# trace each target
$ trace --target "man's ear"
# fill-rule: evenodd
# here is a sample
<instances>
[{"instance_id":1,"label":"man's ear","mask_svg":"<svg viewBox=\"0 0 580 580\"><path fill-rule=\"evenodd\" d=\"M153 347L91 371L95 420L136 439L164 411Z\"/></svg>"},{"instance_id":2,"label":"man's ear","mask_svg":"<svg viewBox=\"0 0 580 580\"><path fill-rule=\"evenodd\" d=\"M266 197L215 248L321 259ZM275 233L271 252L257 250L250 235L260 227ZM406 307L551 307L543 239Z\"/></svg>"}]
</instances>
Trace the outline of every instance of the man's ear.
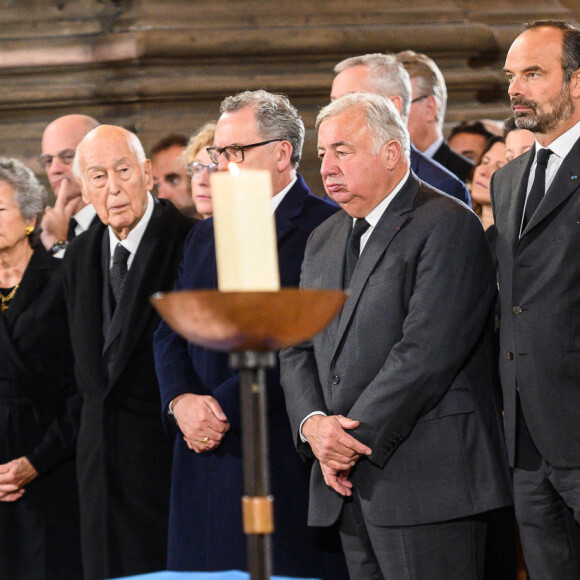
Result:
<instances>
[{"instance_id":1,"label":"man's ear","mask_svg":"<svg viewBox=\"0 0 580 580\"><path fill-rule=\"evenodd\" d=\"M397 95L390 95L389 98L391 101L395 106L395 107L401 116L402 113L403 105L403 101L401 97Z\"/></svg>"},{"instance_id":2,"label":"man's ear","mask_svg":"<svg viewBox=\"0 0 580 580\"><path fill-rule=\"evenodd\" d=\"M149 192L153 188L152 165L150 159L146 159L143 165L143 171L144 179L146 183L146 188Z\"/></svg>"},{"instance_id":3,"label":"man's ear","mask_svg":"<svg viewBox=\"0 0 580 580\"><path fill-rule=\"evenodd\" d=\"M381 155L385 161L388 169L392 171L397 166L401 159L401 146L399 142L393 139L384 144L381 150Z\"/></svg>"},{"instance_id":4,"label":"man's ear","mask_svg":"<svg viewBox=\"0 0 580 580\"><path fill-rule=\"evenodd\" d=\"M282 172L287 169L290 164L291 166L291 160L293 151L293 147L289 141L285 140L277 143L277 152L276 150L278 170Z\"/></svg>"},{"instance_id":5,"label":"man's ear","mask_svg":"<svg viewBox=\"0 0 580 580\"><path fill-rule=\"evenodd\" d=\"M570 82L570 87L571 95L573 99L580 99L580 68L575 71L572 74Z\"/></svg>"},{"instance_id":6,"label":"man's ear","mask_svg":"<svg viewBox=\"0 0 580 580\"><path fill-rule=\"evenodd\" d=\"M433 122L437 121L437 101L433 95L429 95L426 99L425 105L426 111L426 120L429 122Z\"/></svg>"}]
</instances>

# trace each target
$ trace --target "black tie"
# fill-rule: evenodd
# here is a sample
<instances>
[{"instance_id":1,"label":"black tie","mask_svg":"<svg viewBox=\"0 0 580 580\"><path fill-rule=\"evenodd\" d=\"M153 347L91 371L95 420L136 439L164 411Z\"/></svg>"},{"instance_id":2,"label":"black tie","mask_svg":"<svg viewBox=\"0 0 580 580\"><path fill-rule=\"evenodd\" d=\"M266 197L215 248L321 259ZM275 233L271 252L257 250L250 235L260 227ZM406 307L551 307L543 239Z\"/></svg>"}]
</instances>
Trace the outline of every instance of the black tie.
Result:
<instances>
[{"instance_id":1,"label":"black tie","mask_svg":"<svg viewBox=\"0 0 580 580\"><path fill-rule=\"evenodd\" d=\"M74 217L70 219L69 223L67 236L67 240L70 241L76 237L76 227L78 224L77 220Z\"/></svg>"},{"instance_id":2,"label":"black tie","mask_svg":"<svg viewBox=\"0 0 580 580\"><path fill-rule=\"evenodd\" d=\"M360 242L361 238L371 225L363 218L355 219L355 222L347 243L345 258L345 263L343 285L344 289L348 287L354 270L360 254Z\"/></svg>"},{"instance_id":3,"label":"black tie","mask_svg":"<svg viewBox=\"0 0 580 580\"><path fill-rule=\"evenodd\" d=\"M127 261L131 253L122 244L118 243L115 249L112 266L110 270L110 283L116 303L119 303L125 281L127 274Z\"/></svg>"},{"instance_id":4,"label":"black tie","mask_svg":"<svg viewBox=\"0 0 580 580\"><path fill-rule=\"evenodd\" d=\"M552 152L550 149L540 149L537 154L537 158L536 169L533 183L527 198L522 229L526 227L539 205L545 194L545 177L548 160Z\"/></svg>"}]
</instances>

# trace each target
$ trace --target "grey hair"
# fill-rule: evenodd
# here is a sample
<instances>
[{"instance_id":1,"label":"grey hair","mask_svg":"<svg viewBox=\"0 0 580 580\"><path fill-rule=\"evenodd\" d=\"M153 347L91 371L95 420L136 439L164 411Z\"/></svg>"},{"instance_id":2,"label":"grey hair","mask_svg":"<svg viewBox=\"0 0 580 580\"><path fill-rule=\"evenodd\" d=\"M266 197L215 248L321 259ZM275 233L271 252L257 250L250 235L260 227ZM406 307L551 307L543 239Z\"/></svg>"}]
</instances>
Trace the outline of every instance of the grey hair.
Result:
<instances>
[{"instance_id":1,"label":"grey hair","mask_svg":"<svg viewBox=\"0 0 580 580\"><path fill-rule=\"evenodd\" d=\"M437 121L440 128L442 128L447 106L447 90L445 80L441 71L435 62L430 58L424 54L415 52L411 50L406 50L397 54L396 56L406 69L412 79L416 79L418 85L422 94L433 96L437 103Z\"/></svg>"},{"instance_id":2,"label":"grey hair","mask_svg":"<svg viewBox=\"0 0 580 580\"><path fill-rule=\"evenodd\" d=\"M301 157L305 134L304 124L296 109L285 95L271 93L261 89L254 91L247 91L225 98L220 105L221 114L234 112L250 106L254 110L258 129L264 140L277 139L289 141L292 147L291 162L294 168L298 167Z\"/></svg>"},{"instance_id":3,"label":"grey hair","mask_svg":"<svg viewBox=\"0 0 580 580\"><path fill-rule=\"evenodd\" d=\"M36 218L35 229L31 235L32 240L40 233L40 221L47 203L47 196L45 188L38 180L33 172L19 160L12 158L0 157L0 182L5 182L11 185L14 189L14 197L24 220L31 220Z\"/></svg>"},{"instance_id":4,"label":"grey hair","mask_svg":"<svg viewBox=\"0 0 580 580\"><path fill-rule=\"evenodd\" d=\"M402 107L401 116L406 125L408 118L411 102L412 89L409 75L405 68L393 54L371 53L346 59L338 63L334 68L335 75L353 67L362 65L368 68L373 86L376 93L385 97L398 96L402 102Z\"/></svg>"},{"instance_id":5,"label":"grey hair","mask_svg":"<svg viewBox=\"0 0 580 580\"><path fill-rule=\"evenodd\" d=\"M371 131L374 150L373 154L378 154L385 143L391 140L399 142L403 159L409 162L410 158L410 140L407 128L393 103L388 98L372 93L361 92L357 93L349 93L330 103L321 110L316 119L316 128L318 129L322 123L329 118L339 115L349 109L354 108L361 110L364 114L367 125Z\"/></svg>"},{"instance_id":6,"label":"grey hair","mask_svg":"<svg viewBox=\"0 0 580 580\"><path fill-rule=\"evenodd\" d=\"M126 133L129 149L134 153L138 161L141 165L146 161L147 157L143 146L136 134L122 127L118 127L119 129L123 129ZM73 162L72 169L73 174L78 181L82 184L83 176L80 166L80 155L75 155ZM93 137L95 132L101 130L108 125L99 125L86 134L77 147L77 152L81 145L85 140L89 140Z\"/></svg>"}]
</instances>

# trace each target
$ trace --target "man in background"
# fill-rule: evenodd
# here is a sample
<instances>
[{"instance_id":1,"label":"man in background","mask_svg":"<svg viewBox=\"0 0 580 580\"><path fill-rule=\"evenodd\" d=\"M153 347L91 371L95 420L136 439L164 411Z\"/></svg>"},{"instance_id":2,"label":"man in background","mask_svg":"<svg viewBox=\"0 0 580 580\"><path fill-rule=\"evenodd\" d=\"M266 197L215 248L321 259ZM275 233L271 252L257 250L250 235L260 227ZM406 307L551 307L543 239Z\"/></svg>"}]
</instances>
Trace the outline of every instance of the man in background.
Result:
<instances>
[{"instance_id":1,"label":"man in background","mask_svg":"<svg viewBox=\"0 0 580 580\"><path fill-rule=\"evenodd\" d=\"M153 176L153 182L157 190L157 196L162 199L169 199L185 216L194 217L196 212L191 192L191 180L187 174L186 165L183 155L188 143L188 139L185 135L172 133L159 140L151 149L151 156Z\"/></svg>"},{"instance_id":2,"label":"man in background","mask_svg":"<svg viewBox=\"0 0 580 580\"><path fill-rule=\"evenodd\" d=\"M412 143L425 155L440 163L465 183L474 163L453 151L445 140L443 134L443 126L447 103L447 90L443 74L435 62L426 55L408 49L395 55L409 73L412 87L412 96L408 124L408 128Z\"/></svg>"},{"instance_id":3,"label":"man in background","mask_svg":"<svg viewBox=\"0 0 580 580\"><path fill-rule=\"evenodd\" d=\"M97 120L89 116L80 114L72 114L58 118L49 124L43 132L39 162L45 171L56 199L54 207L47 208L41 223L41 241L47 251L58 257L62 257L69 241L99 221L96 210L82 199L80 186L72 172L72 165L77 147L85 135L100 124Z\"/></svg>"}]
</instances>

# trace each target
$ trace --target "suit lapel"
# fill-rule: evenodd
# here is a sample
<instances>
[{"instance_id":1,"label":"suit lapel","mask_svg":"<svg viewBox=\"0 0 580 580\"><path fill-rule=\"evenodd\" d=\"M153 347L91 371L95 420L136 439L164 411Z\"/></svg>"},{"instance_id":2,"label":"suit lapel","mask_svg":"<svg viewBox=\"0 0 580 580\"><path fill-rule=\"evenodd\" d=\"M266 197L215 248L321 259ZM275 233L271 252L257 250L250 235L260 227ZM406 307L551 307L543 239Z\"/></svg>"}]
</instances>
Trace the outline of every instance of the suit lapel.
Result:
<instances>
[{"instance_id":1,"label":"suit lapel","mask_svg":"<svg viewBox=\"0 0 580 580\"><path fill-rule=\"evenodd\" d=\"M276 232L278 247L286 237L297 228L293 221L297 216L301 215L304 204L308 191L302 177L298 174L296 182L288 192L280 204L275 213Z\"/></svg>"},{"instance_id":2,"label":"suit lapel","mask_svg":"<svg viewBox=\"0 0 580 580\"><path fill-rule=\"evenodd\" d=\"M115 310L107 338L109 348L114 347L109 365L108 385L110 389L118 379L130 358L139 339L154 313L148 302L148 297L159 289L165 274L164 263L164 253L170 249L163 244L162 229L160 224L163 220L163 207L156 203L149 223L139 245L128 273L121 299Z\"/></svg>"},{"instance_id":3,"label":"suit lapel","mask_svg":"<svg viewBox=\"0 0 580 580\"><path fill-rule=\"evenodd\" d=\"M510 203L509 215L508 234L510 242L512 248L515 248L520 236L520 230L521 226L530 170L535 157L535 147L528 152L511 162L515 164L514 171L512 175L512 189L514 197L512 203Z\"/></svg>"},{"instance_id":4,"label":"suit lapel","mask_svg":"<svg viewBox=\"0 0 580 580\"><path fill-rule=\"evenodd\" d=\"M533 216L522 234L522 238L532 229L550 214L574 192L580 187L579 171L580 167L580 138L563 161L553 181Z\"/></svg>"},{"instance_id":5,"label":"suit lapel","mask_svg":"<svg viewBox=\"0 0 580 580\"><path fill-rule=\"evenodd\" d=\"M403 187L396 196L385 211L370 236L357 262L351 281L348 298L339 319L333 355L333 359L352 318L370 275L383 256L393 239L409 219L408 213L413 210L415 198L420 186L420 182L412 173ZM348 235L348 231L341 244L334 247L342 247L341 260L344 255L344 249ZM343 266L337 269L342 273Z\"/></svg>"}]
</instances>

